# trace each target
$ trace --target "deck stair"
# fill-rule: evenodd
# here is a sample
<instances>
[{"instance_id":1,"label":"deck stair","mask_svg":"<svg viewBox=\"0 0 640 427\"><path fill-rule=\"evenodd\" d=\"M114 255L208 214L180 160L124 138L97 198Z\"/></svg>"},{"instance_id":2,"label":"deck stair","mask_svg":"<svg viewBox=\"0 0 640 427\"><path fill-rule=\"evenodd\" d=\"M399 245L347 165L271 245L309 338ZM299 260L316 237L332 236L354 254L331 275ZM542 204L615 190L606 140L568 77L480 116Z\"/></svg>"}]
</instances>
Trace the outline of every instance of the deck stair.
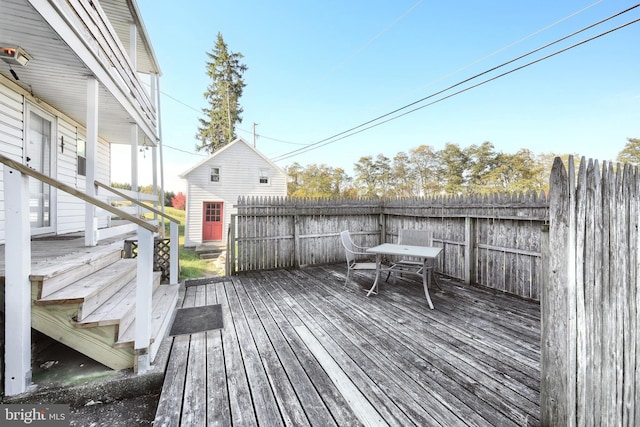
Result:
<instances>
[{"instance_id":1,"label":"deck stair","mask_svg":"<svg viewBox=\"0 0 640 427\"><path fill-rule=\"evenodd\" d=\"M196 246L195 251L196 255L201 259L209 259L207 260L217 259L226 249L226 245L219 243L206 243L201 245Z\"/></svg>"},{"instance_id":2,"label":"deck stair","mask_svg":"<svg viewBox=\"0 0 640 427\"><path fill-rule=\"evenodd\" d=\"M90 248L35 265L30 276L32 287L32 327L49 336L115 370L130 368L134 365L136 275L137 259L122 259L123 241L112 244ZM161 272L154 272L152 306L152 341L149 351L153 357L169 326L178 296L178 286L161 284Z\"/></svg>"}]
</instances>

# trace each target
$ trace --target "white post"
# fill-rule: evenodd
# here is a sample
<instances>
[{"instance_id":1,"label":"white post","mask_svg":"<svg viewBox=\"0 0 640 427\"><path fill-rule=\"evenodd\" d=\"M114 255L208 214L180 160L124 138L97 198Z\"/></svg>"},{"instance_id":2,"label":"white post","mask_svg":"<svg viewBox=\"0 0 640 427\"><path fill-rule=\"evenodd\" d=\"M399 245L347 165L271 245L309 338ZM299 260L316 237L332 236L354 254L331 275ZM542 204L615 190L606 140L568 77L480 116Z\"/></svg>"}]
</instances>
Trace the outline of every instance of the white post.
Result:
<instances>
[{"instance_id":1,"label":"white post","mask_svg":"<svg viewBox=\"0 0 640 427\"><path fill-rule=\"evenodd\" d=\"M153 262L153 233L139 226L138 234L137 274L136 291L135 343L134 347L135 353L135 369L136 373L141 374L149 370L150 366L150 356L149 351L151 332L152 298Z\"/></svg>"},{"instance_id":2,"label":"white post","mask_svg":"<svg viewBox=\"0 0 640 427\"><path fill-rule=\"evenodd\" d=\"M165 191L164 174L163 151L162 126L161 105L161 98L159 76L158 74L155 74L151 81L155 82L154 89L156 96L158 131L159 141L158 139L159 152L159 156L160 188L161 211L164 215L165 211ZM163 234L164 232L164 226L163 228Z\"/></svg>"},{"instance_id":3,"label":"white post","mask_svg":"<svg viewBox=\"0 0 640 427\"><path fill-rule=\"evenodd\" d=\"M158 149L157 151L158 144L156 140L156 145L152 149L152 177L153 193L155 197L153 205L157 210L158 206ZM156 92L156 86L157 80L153 74L150 74L150 98L153 102L157 99ZM165 236L164 225L164 217L162 220L162 227L160 233L163 238ZM158 219L158 215L154 213L154 219ZM162 204L164 203L162 198Z\"/></svg>"},{"instance_id":4,"label":"white post","mask_svg":"<svg viewBox=\"0 0 640 427\"><path fill-rule=\"evenodd\" d=\"M152 148L152 181L153 193L156 197L152 205L157 209L158 207L158 181L157 177L158 169L158 158L157 145ZM154 218L158 218L156 213Z\"/></svg>"},{"instance_id":5,"label":"white post","mask_svg":"<svg viewBox=\"0 0 640 427\"><path fill-rule=\"evenodd\" d=\"M98 107L99 83L95 77L87 77L87 115L86 148L86 194L92 197L96 197L95 179L96 181L97 167L98 126ZM98 226L95 206L90 203L85 203L85 246L95 246L97 243L97 230Z\"/></svg>"},{"instance_id":6,"label":"white post","mask_svg":"<svg viewBox=\"0 0 640 427\"><path fill-rule=\"evenodd\" d=\"M29 194L28 177L5 165L4 170L5 241L5 395L12 396L25 392L31 383L31 286L29 278L31 266L30 224L29 215Z\"/></svg>"},{"instance_id":7,"label":"white post","mask_svg":"<svg viewBox=\"0 0 640 427\"><path fill-rule=\"evenodd\" d=\"M131 148L131 190L138 193L138 129L137 124L133 123L130 128Z\"/></svg>"},{"instance_id":8,"label":"white post","mask_svg":"<svg viewBox=\"0 0 640 427\"><path fill-rule=\"evenodd\" d=\"M179 240L178 223L170 220L170 284L178 284L179 262L179 256L178 252Z\"/></svg>"}]
</instances>

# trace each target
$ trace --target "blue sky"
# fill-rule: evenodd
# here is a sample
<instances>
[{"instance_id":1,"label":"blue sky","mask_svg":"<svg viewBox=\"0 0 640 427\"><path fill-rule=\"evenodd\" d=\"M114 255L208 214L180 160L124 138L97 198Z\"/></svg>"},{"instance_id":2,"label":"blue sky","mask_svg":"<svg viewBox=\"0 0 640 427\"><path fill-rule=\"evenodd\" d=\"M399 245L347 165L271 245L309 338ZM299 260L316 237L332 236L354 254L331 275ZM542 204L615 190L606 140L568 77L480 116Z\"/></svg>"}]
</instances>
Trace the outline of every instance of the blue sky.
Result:
<instances>
[{"instance_id":1,"label":"blue sky","mask_svg":"<svg viewBox=\"0 0 640 427\"><path fill-rule=\"evenodd\" d=\"M200 109L206 105L203 94L210 81L205 73L206 52L212 50L219 31L231 51L242 53L248 70L244 75L246 86L240 102L245 111L236 133L251 143L253 123L257 123L257 148L267 156L274 159L395 110L583 28L636 4L630 1L601 0L541 0L534 2L503 0L467 1L421 0L381 0L193 1L137 0L163 73L161 91L166 189L183 192L185 185L176 175L203 159L202 153L194 155ZM344 168L350 175L360 157L381 154L391 157L425 143L441 150L448 141L464 147L489 141L500 151L511 153L525 147L536 153L573 153L602 160L614 159L630 137L640 137L640 23L636 23L556 56L387 123L308 152L276 162L281 166L315 163ZM640 17L639 8L460 87L456 91L524 64ZM129 181L114 171L113 181ZM140 184L148 183L142 166Z\"/></svg>"}]
</instances>

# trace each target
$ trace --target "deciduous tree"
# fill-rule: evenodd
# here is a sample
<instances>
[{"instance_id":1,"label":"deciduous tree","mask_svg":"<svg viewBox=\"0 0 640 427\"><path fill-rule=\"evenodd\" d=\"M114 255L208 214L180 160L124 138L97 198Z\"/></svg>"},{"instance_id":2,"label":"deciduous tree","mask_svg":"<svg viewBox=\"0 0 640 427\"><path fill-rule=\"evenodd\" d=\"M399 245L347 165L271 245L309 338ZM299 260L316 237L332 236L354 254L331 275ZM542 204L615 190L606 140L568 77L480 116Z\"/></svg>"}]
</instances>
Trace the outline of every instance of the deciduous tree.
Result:
<instances>
[{"instance_id":1,"label":"deciduous tree","mask_svg":"<svg viewBox=\"0 0 640 427\"><path fill-rule=\"evenodd\" d=\"M447 143L444 148L438 152L439 165L438 172L438 176L441 183L443 183L443 190L448 194L461 194L466 192L470 172L469 167L469 156L457 144Z\"/></svg>"},{"instance_id":2,"label":"deciduous tree","mask_svg":"<svg viewBox=\"0 0 640 427\"><path fill-rule=\"evenodd\" d=\"M617 161L623 163L628 163L637 165L640 164L640 138L627 138L627 142L628 141L622 151L621 150L617 157Z\"/></svg>"},{"instance_id":3,"label":"deciduous tree","mask_svg":"<svg viewBox=\"0 0 640 427\"><path fill-rule=\"evenodd\" d=\"M438 172L439 166L437 153L432 146L425 145L421 145L410 150L410 160L413 170L416 175L417 184L419 188L418 196L425 196L439 194L442 189L442 185L438 178Z\"/></svg>"},{"instance_id":4,"label":"deciduous tree","mask_svg":"<svg viewBox=\"0 0 640 427\"><path fill-rule=\"evenodd\" d=\"M175 209L185 210L186 204L186 197L182 192L178 192L172 199L171 201L172 205Z\"/></svg>"}]
</instances>

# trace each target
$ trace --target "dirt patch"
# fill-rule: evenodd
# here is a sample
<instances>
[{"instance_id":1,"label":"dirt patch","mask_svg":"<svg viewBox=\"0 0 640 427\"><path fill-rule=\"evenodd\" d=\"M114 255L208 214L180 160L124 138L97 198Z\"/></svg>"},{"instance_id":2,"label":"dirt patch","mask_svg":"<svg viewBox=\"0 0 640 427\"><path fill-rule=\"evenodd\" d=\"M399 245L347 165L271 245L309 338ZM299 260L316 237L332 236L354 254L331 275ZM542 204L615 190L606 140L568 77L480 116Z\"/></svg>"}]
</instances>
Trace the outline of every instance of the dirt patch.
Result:
<instances>
[{"instance_id":1,"label":"dirt patch","mask_svg":"<svg viewBox=\"0 0 640 427\"><path fill-rule=\"evenodd\" d=\"M70 418L70 426L95 427L132 427L151 426L154 420L159 398L159 394L152 394L150 395L139 396L124 400L117 400L109 402L94 401L90 400L82 407L71 409Z\"/></svg>"}]
</instances>

